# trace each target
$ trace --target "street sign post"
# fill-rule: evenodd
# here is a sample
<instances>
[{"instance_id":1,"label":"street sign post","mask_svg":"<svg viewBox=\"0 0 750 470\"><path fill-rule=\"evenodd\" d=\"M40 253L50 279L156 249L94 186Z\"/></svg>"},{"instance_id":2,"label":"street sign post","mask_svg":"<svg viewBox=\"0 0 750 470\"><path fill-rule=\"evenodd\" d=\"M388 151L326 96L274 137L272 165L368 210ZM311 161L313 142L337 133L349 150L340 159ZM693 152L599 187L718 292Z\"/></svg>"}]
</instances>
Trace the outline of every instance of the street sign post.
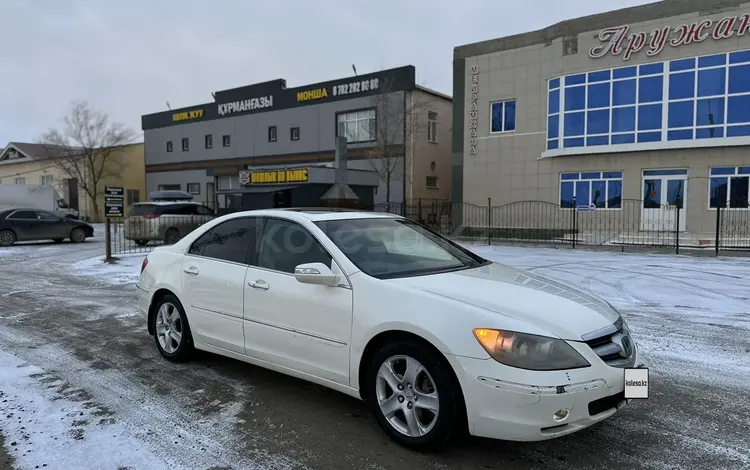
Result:
<instances>
[{"instance_id":1,"label":"street sign post","mask_svg":"<svg viewBox=\"0 0 750 470\"><path fill-rule=\"evenodd\" d=\"M111 224L110 219L124 217L124 187L112 187L106 186L104 193L105 217L105 262L112 262L111 236Z\"/></svg>"}]
</instances>

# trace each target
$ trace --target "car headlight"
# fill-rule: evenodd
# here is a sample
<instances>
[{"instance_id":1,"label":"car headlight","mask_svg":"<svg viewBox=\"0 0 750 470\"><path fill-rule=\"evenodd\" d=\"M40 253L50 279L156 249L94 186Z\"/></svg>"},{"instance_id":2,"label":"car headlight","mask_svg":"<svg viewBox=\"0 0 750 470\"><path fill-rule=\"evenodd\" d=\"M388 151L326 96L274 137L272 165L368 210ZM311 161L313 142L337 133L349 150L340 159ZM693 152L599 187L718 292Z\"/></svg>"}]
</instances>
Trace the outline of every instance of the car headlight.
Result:
<instances>
[{"instance_id":1,"label":"car headlight","mask_svg":"<svg viewBox=\"0 0 750 470\"><path fill-rule=\"evenodd\" d=\"M479 328L473 330L476 339L493 359L505 365L523 369L541 371L551 371L589 367L590 363L565 341L560 339L536 335L500 330Z\"/></svg>"}]
</instances>

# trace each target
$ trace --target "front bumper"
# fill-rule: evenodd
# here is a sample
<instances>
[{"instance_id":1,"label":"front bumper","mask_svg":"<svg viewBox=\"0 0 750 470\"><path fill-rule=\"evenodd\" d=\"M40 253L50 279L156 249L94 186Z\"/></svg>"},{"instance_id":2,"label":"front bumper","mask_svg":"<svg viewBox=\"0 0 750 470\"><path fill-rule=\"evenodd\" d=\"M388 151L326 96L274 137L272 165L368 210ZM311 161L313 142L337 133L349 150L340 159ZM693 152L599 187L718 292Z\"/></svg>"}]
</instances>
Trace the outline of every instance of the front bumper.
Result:
<instances>
[{"instance_id":1,"label":"front bumper","mask_svg":"<svg viewBox=\"0 0 750 470\"><path fill-rule=\"evenodd\" d=\"M585 344L571 343L588 360L591 366L581 369L547 372L527 371L504 366L491 359L479 359L454 356L466 403L470 434L475 436L514 441L538 441L556 438L581 430L610 417L628 402L624 398L624 369L611 367L605 364ZM558 421L554 416L558 410L568 410L568 416ZM634 353L636 366L641 364L636 344Z\"/></svg>"}]
</instances>

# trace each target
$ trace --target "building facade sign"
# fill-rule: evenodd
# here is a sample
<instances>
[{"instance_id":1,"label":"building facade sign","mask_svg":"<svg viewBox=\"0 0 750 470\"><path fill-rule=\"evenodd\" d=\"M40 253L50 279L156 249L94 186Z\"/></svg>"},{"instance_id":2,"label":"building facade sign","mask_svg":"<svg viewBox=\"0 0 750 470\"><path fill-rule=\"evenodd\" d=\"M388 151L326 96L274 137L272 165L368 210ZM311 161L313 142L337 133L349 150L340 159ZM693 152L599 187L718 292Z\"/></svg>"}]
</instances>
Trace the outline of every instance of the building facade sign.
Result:
<instances>
[{"instance_id":1,"label":"building facade sign","mask_svg":"<svg viewBox=\"0 0 750 470\"><path fill-rule=\"evenodd\" d=\"M478 66L471 66L471 75L469 99L469 110L468 114L469 134L469 155L476 155L478 120L478 106L477 102L478 98L479 68Z\"/></svg>"},{"instance_id":2,"label":"building facade sign","mask_svg":"<svg viewBox=\"0 0 750 470\"><path fill-rule=\"evenodd\" d=\"M251 184L278 184L308 182L308 168L301 169L278 170L262 171L241 171L239 175L239 182L244 185Z\"/></svg>"},{"instance_id":3,"label":"building facade sign","mask_svg":"<svg viewBox=\"0 0 750 470\"><path fill-rule=\"evenodd\" d=\"M316 89L302 91L297 93L296 98L297 102L302 102L307 101L328 98L328 92L326 88L320 88Z\"/></svg>"},{"instance_id":4,"label":"building facade sign","mask_svg":"<svg viewBox=\"0 0 750 470\"><path fill-rule=\"evenodd\" d=\"M196 109L193 110L175 113L172 116L173 122L198 119L202 118L204 114L204 109Z\"/></svg>"},{"instance_id":5,"label":"building facade sign","mask_svg":"<svg viewBox=\"0 0 750 470\"><path fill-rule=\"evenodd\" d=\"M655 29L649 33L643 32L630 32L630 25L623 25L601 30L598 36L601 43L594 46L589 50L589 56L595 59L604 57L608 55L621 56L624 61L629 60L636 53L646 50L646 56L653 57L662 52L667 46L676 47L702 42L709 39L714 40L722 40L745 36L750 33L750 13L737 16L728 16L716 21L710 19L698 20L688 24L684 24L674 27L668 26L661 28Z\"/></svg>"},{"instance_id":6,"label":"building facade sign","mask_svg":"<svg viewBox=\"0 0 750 470\"><path fill-rule=\"evenodd\" d=\"M227 103L218 104L218 114L222 116L235 113L265 109L273 107L273 95L260 97Z\"/></svg>"}]
</instances>

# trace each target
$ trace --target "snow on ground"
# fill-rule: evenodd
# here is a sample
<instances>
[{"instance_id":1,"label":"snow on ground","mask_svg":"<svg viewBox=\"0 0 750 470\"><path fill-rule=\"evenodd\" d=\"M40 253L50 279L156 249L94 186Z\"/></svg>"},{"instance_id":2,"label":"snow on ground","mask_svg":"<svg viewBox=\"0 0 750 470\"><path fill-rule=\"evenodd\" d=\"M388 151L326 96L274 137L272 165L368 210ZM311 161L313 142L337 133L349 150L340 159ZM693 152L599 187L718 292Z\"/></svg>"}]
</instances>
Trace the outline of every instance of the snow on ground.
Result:
<instances>
[{"instance_id":1,"label":"snow on ground","mask_svg":"<svg viewBox=\"0 0 750 470\"><path fill-rule=\"evenodd\" d=\"M83 260L70 265L69 270L73 273L80 276L94 276L101 280L114 285L133 283L137 282L139 278L141 265L147 253L138 253L140 254L124 255L117 256L115 263L105 263L103 256L95 257Z\"/></svg>"},{"instance_id":2,"label":"snow on ground","mask_svg":"<svg viewBox=\"0 0 750 470\"><path fill-rule=\"evenodd\" d=\"M647 363L653 372L698 380L707 383L717 382L748 389L750 369L750 259L723 257L718 258L546 248L466 244L467 248L488 259L522 269L592 292L606 299L621 312L631 328Z\"/></svg>"}]
</instances>

